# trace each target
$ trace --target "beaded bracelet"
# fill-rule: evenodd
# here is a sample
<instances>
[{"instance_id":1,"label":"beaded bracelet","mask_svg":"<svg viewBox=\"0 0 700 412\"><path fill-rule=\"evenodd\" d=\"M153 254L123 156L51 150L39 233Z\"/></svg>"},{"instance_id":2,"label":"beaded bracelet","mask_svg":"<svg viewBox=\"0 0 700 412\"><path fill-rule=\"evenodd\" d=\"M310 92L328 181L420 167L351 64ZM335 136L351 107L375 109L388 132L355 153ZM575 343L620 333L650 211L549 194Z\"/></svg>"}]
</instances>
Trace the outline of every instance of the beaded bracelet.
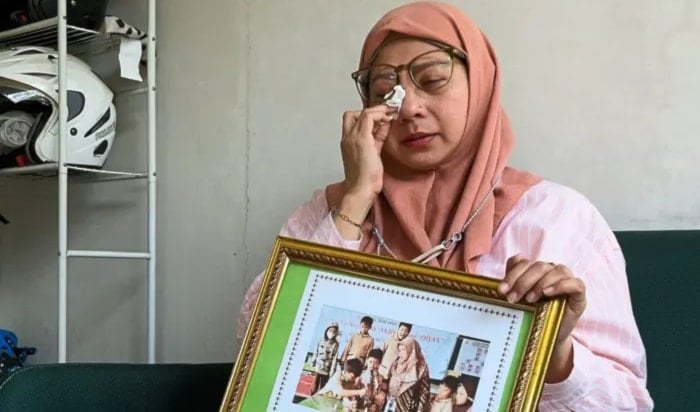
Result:
<instances>
[{"instance_id":1,"label":"beaded bracelet","mask_svg":"<svg viewBox=\"0 0 700 412\"><path fill-rule=\"evenodd\" d=\"M331 214L333 218L338 217L344 221L349 223L360 229L362 225L352 220L348 216L341 213L337 207L335 207L331 210Z\"/></svg>"}]
</instances>

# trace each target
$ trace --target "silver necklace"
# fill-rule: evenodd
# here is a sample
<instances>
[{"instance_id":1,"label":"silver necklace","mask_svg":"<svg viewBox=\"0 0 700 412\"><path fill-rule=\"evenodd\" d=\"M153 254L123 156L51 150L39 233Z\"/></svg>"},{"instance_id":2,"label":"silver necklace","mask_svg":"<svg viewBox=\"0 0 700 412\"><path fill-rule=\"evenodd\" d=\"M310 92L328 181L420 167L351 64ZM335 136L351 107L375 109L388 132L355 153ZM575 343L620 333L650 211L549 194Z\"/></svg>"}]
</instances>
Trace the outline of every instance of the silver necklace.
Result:
<instances>
[{"instance_id":1,"label":"silver necklace","mask_svg":"<svg viewBox=\"0 0 700 412\"><path fill-rule=\"evenodd\" d=\"M424 264L438 257L443 253L452 248L463 240L467 228L477 216L500 180L501 176L500 174L492 185L489 190L479 204L468 217L460 230L454 233L432 248L428 250L411 260L411 262ZM387 244L384 239L378 227L373 224L372 233L377 242L377 254L381 253L383 247L395 260L397 257Z\"/></svg>"}]
</instances>

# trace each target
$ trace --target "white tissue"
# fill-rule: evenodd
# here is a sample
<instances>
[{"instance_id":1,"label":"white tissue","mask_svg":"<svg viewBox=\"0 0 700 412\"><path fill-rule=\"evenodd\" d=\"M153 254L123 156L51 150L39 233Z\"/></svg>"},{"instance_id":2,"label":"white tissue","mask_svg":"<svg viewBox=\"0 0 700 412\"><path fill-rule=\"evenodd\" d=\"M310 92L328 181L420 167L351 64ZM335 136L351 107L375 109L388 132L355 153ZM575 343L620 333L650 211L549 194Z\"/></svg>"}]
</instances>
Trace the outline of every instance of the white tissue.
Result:
<instances>
[{"instance_id":1,"label":"white tissue","mask_svg":"<svg viewBox=\"0 0 700 412\"><path fill-rule=\"evenodd\" d=\"M386 103L388 106L397 108L399 112L400 111L403 100L405 96L405 89L400 85L396 85L392 90L384 96Z\"/></svg>"},{"instance_id":2,"label":"white tissue","mask_svg":"<svg viewBox=\"0 0 700 412\"><path fill-rule=\"evenodd\" d=\"M405 90L402 86L397 84L392 90L384 96L385 102L389 107L394 107L398 110L390 115L391 120L395 120L398 116L398 114L401 110L402 102L405 96Z\"/></svg>"},{"instance_id":3,"label":"white tissue","mask_svg":"<svg viewBox=\"0 0 700 412\"><path fill-rule=\"evenodd\" d=\"M131 80L142 81L142 78L140 74L140 64L142 53L142 45L141 40L123 37L121 40L120 47L119 58L121 74L122 77Z\"/></svg>"}]
</instances>

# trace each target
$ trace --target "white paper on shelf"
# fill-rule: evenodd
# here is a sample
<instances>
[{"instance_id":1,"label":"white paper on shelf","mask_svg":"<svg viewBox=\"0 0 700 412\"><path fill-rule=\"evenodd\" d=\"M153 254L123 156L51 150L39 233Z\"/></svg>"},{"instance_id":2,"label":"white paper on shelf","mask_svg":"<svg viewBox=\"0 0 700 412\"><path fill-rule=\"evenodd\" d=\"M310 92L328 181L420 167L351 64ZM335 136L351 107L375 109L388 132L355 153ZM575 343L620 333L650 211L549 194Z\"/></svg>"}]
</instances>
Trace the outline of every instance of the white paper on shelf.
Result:
<instances>
[{"instance_id":1,"label":"white paper on shelf","mask_svg":"<svg viewBox=\"0 0 700 412\"><path fill-rule=\"evenodd\" d=\"M127 79L139 81L143 80L140 74L140 64L142 53L142 45L141 40L123 37L120 44L119 60L120 64L121 76Z\"/></svg>"}]
</instances>

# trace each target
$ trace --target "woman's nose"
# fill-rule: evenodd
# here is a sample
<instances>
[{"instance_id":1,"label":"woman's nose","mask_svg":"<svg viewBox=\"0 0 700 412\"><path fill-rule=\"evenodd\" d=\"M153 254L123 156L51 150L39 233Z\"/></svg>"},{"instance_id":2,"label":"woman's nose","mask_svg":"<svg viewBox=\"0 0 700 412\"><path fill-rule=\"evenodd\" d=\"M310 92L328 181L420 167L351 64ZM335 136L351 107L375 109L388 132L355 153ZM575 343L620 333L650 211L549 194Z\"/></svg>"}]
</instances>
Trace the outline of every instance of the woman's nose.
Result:
<instances>
[{"instance_id":1,"label":"woman's nose","mask_svg":"<svg viewBox=\"0 0 700 412\"><path fill-rule=\"evenodd\" d=\"M419 114L423 106L422 98L413 82L409 80L408 82L401 81L401 86L406 90L398 116L398 120L409 120Z\"/></svg>"}]
</instances>

